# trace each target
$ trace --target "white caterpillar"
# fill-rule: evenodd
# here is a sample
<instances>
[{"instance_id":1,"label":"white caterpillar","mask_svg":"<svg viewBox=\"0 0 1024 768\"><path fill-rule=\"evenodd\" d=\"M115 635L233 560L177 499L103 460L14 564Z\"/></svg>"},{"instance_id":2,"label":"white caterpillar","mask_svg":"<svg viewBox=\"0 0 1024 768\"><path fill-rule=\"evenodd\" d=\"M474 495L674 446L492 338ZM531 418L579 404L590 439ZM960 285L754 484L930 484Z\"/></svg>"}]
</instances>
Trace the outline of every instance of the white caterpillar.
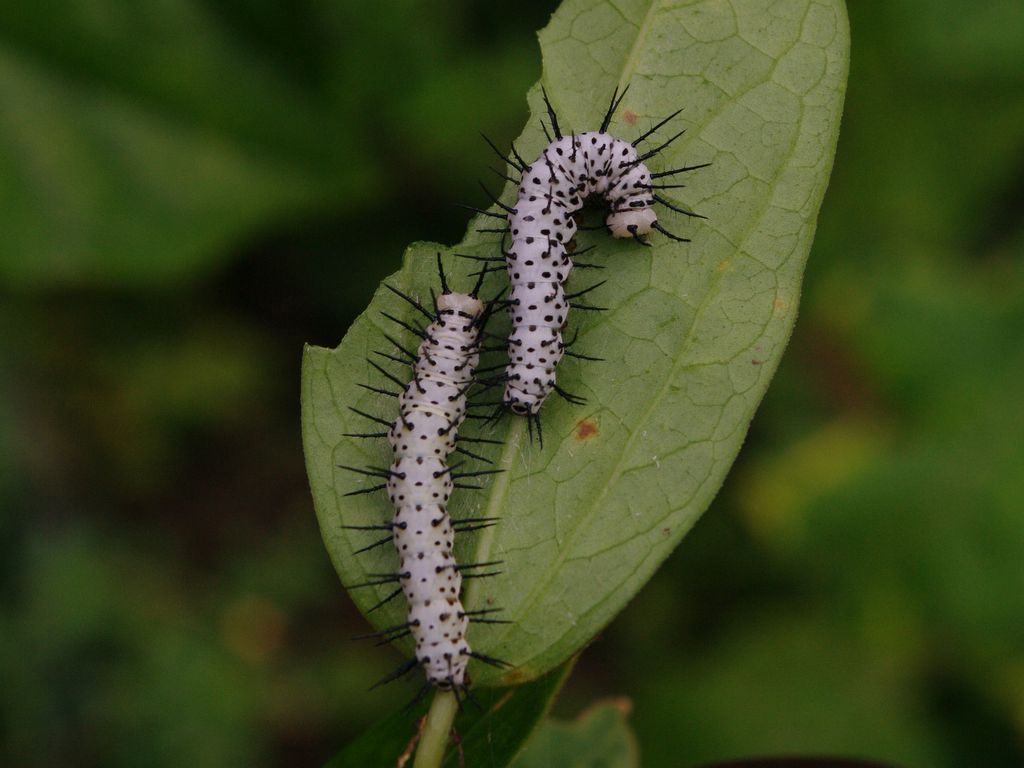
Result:
<instances>
[{"instance_id":1,"label":"white caterpillar","mask_svg":"<svg viewBox=\"0 0 1024 768\"><path fill-rule=\"evenodd\" d=\"M600 130L565 136L560 133L556 115L544 92L544 97L555 138L532 164L518 163L521 173L516 205L506 207L511 243L503 253L512 288L508 301L513 327L508 340L508 364L505 374L504 407L533 420L553 390L575 403L583 401L557 387L555 369L566 351L562 336L571 300L587 291L567 295L563 287L574 265L566 249L578 229L574 217L590 196L600 196L610 207L605 223L614 238L633 238L646 245L641 237L654 229L675 240L689 242L668 232L658 222L653 207L656 202L690 216L700 215L675 207L656 194L654 178L704 167L700 165L652 174L643 162L670 144L679 134L655 149L640 156L635 147L679 112L668 117L632 143L611 136L606 132L612 116L625 93L614 95Z\"/></svg>"},{"instance_id":2,"label":"white caterpillar","mask_svg":"<svg viewBox=\"0 0 1024 768\"><path fill-rule=\"evenodd\" d=\"M454 484L446 458L455 448L456 431L466 416L466 394L479 361L477 322L485 309L481 300L468 294L446 293L437 298L437 318L426 330L426 337L418 349L413 378L400 397L400 413L387 436L394 452L387 491L394 508L394 544L399 556L399 576L409 606L408 625L415 642L417 660L424 667L428 681L441 688L464 687L466 666L471 652L465 637L469 622L460 600L462 576L453 557L454 533L446 508Z\"/></svg>"},{"instance_id":3,"label":"white caterpillar","mask_svg":"<svg viewBox=\"0 0 1024 768\"><path fill-rule=\"evenodd\" d=\"M407 622L379 633L388 642L410 633L415 643L415 657L382 682L401 676L418 664L424 667L428 683L445 690L462 690L469 684L465 669L471 656L501 666L502 662L472 651L465 637L470 617L492 612L492 608L468 613L461 604L462 570L490 564L457 565L453 554L455 530L471 530L490 523L481 518L452 522L446 509L457 478L489 473L483 472L453 474L447 457L457 449L458 430L467 415L467 392L472 385L479 358L479 341L488 310L475 292L467 294L449 292L441 271L443 292L436 300L436 311L413 358L413 377L399 395L399 414L385 434L393 451L393 462L387 470L344 468L386 478L385 484L353 492L360 494L385 487L395 512L391 523L383 526L345 526L358 529L388 529L391 534L365 550L392 540L399 557L398 572L360 586L397 582L401 586L383 602L403 591L408 604ZM431 316L417 301L387 286L426 315ZM352 435L364 438L382 434L377 433ZM375 366L393 381L399 380ZM497 623L492 619L478 619L486 623Z\"/></svg>"}]
</instances>

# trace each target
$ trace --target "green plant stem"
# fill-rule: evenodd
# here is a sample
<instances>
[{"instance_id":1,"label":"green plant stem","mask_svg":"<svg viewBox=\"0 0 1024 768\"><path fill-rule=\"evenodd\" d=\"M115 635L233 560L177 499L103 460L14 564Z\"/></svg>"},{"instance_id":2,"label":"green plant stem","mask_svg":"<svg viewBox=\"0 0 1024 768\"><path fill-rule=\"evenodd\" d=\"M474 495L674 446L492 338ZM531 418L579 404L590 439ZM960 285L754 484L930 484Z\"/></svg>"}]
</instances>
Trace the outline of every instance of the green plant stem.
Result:
<instances>
[{"instance_id":1,"label":"green plant stem","mask_svg":"<svg viewBox=\"0 0 1024 768\"><path fill-rule=\"evenodd\" d=\"M453 692L437 690L434 695L426 720L415 756L413 768L440 768L447 745L452 726L458 707L458 702Z\"/></svg>"}]
</instances>

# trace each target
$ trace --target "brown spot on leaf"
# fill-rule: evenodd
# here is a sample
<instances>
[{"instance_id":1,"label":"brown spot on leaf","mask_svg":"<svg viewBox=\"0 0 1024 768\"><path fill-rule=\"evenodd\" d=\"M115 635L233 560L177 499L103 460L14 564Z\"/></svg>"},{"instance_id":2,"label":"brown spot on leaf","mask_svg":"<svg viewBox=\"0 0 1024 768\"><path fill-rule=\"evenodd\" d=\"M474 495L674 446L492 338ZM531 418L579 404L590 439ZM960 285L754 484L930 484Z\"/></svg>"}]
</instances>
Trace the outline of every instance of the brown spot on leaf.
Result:
<instances>
[{"instance_id":1,"label":"brown spot on leaf","mask_svg":"<svg viewBox=\"0 0 1024 768\"><path fill-rule=\"evenodd\" d=\"M583 419L578 422L575 429L575 436L577 440L582 441L590 440L599 434L599 428L595 421L587 419Z\"/></svg>"},{"instance_id":2,"label":"brown spot on leaf","mask_svg":"<svg viewBox=\"0 0 1024 768\"><path fill-rule=\"evenodd\" d=\"M638 117L636 113L631 110L626 110L623 114L623 118L627 123L631 125L635 125L638 121Z\"/></svg>"},{"instance_id":3,"label":"brown spot on leaf","mask_svg":"<svg viewBox=\"0 0 1024 768\"><path fill-rule=\"evenodd\" d=\"M505 685L517 685L528 682L536 677L535 672L525 667L516 667L501 676L501 682Z\"/></svg>"}]
</instances>

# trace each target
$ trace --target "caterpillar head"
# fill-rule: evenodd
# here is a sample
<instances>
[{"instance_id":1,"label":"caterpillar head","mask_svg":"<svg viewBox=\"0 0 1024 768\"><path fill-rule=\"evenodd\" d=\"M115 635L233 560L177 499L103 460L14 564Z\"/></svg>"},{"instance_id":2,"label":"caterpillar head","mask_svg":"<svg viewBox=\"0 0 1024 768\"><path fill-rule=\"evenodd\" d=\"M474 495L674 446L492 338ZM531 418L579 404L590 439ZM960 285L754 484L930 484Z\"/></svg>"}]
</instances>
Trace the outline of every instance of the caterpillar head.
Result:
<instances>
[{"instance_id":1,"label":"caterpillar head","mask_svg":"<svg viewBox=\"0 0 1024 768\"><path fill-rule=\"evenodd\" d=\"M535 404L527 402L513 396L513 397L505 401L505 406L516 415L526 416L534 414Z\"/></svg>"},{"instance_id":2,"label":"caterpillar head","mask_svg":"<svg viewBox=\"0 0 1024 768\"><path fill-rule=\"evenodd\" d=\"M657 221L657 216L654 210L648 206L644 208L630 209L612 212L607 216L606 223L612 235L617 238L630 238L650 233L653 224Z\"/></svg>"},{"instance_id":3,"label":"caterpillar head","mask_svg":"<svg viewBox=\"0 0 1024 768\"><path fill-rule=\"evenodd\" d=\"M514 387L514 382L509 382L504 393L503 404L506 409L517 415L530 417L538 415L547 396L547 391L541 397Z\"/></svg>"}]
</instances>

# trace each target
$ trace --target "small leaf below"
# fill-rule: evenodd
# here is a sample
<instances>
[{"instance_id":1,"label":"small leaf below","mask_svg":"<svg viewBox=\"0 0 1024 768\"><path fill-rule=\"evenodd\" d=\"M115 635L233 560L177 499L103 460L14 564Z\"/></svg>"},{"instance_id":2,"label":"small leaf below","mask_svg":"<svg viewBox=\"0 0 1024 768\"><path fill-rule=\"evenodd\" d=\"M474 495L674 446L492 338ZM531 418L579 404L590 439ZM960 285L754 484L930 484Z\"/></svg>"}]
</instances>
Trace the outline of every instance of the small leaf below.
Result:
<instances>
[{"instance_id":1,"label":"small leaf below","mask_svg":"<svg viewBox=\"0 0 1024 768\"><path fill-rule=\"evenodd\" d=\"M639 753L634 734L626 721L632 705L627 699L596 703L571 724L548 720L533 735L524 750L511 764L512 768L548 768L552 766L572 766L576 768L636 768L639 764Z\"/></svg>"}]
</instances>

